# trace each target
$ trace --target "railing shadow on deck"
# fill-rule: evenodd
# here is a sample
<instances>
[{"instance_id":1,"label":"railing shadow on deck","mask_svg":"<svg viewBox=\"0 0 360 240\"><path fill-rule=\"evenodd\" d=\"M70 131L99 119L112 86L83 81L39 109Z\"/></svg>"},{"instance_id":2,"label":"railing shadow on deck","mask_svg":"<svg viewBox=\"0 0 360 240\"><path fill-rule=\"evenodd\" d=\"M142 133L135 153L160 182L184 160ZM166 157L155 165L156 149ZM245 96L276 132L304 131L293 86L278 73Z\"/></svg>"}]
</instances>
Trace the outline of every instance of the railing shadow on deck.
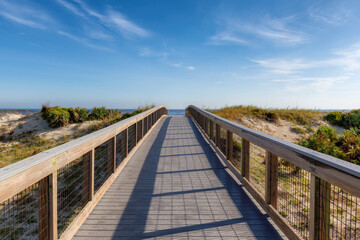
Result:
<instances>
[{"instance_id":1,"label":"railing shadow on deck","mask_svg":"<svg viewBox=\"0 0 360 240\"><path fill-rule=\"evenodd\" d=\"M124 225L129 223L126 215L134 215L134 210L139 203L137 200L137 194L140 190L142 196L150 196L148 197L142 197L141 207L142 213L136 216L136 226L136 230L137 235L132 237L132 239L143 239L157 237L163 237L167 235L214 228L240 223L246 223L255 238L259 237L264 238L263 231L271 232L271 239L282 239L271 223L267 219L267 215L262 213L250 199L241 186L226 172L224 167L208 144L207 144L194 124L188 117L187 120L190 125L194 135L202 150L209 160L211 168L184 170L171 172L157 172L158 165L161 155L161 148L165 141L170 139L166 137L166 132L172 117L168 117L162 126L156 139L152 145L147 155L132 193L124 210L121 218L117 224L113 237L114 239L120 237L116 234L125 230ZM239 212L243 217L205 223L179 227L163 230L157 230L150 232L145 232L147 222L150 209L151 201L154 197L165 196L180 194L185 194L226 189L231 199ZM160 174L200 171L212 171L215 173L217 177L224 186L220 187L203 189L195 189L187 191L183 191L155 194L153 193L156 177L159 173ZM144 189L142 185L152 183L152 188ZM249 214L256 215L255 219L246 217ZM148 170L152 167L152 171Z\"/></svg>"}]
</instances>

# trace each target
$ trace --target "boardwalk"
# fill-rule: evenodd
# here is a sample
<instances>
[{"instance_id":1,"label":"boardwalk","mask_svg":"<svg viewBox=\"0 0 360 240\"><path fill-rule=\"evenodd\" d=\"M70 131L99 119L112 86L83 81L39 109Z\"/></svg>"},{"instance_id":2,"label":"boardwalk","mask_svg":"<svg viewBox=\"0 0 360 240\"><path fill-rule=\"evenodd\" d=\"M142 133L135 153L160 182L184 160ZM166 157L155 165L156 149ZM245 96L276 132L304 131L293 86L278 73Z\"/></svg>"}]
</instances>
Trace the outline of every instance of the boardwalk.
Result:
<instances>
[{"instance_id":1,"label":"boardwalk","mask_svg":"<svg viewBox=\"0 0 360 240\"><path fill-rule=\"evenodd\" d=\"M187 117L170 117L162 119L137 151L78 231L73 239L206 239L282 239L284 235L276 230L265 213L261 212L245 192L241 184L233 179L200 134L192 122Z\"/></svg>"}]
</instances>

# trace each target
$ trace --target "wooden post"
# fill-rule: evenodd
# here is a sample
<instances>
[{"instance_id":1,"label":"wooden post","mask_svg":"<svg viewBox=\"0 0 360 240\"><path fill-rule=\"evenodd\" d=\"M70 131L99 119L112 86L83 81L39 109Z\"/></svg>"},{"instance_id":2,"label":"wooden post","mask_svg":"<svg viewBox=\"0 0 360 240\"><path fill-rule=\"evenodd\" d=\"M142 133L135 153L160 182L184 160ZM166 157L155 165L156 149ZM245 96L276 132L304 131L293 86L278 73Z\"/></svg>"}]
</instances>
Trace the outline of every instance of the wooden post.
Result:
<instances>
[{"instance_id":1,"label":"wooden post","mask_svg":"<svg viewBox=\"0 0 360 240\"><path fill-rule=\"evenodd\" d=\"M210 120L210 138L213 142L214 140L214 122Z\"/></svg>"},{"instance_id":2,"label":"wooden post","mask_svg":"<svg viewBox=\"0 0 360 240\"><path fill-rule=\"evenodd\" d=\"M217 148L221 149L220 148L221 146L220 131L220 125L218 124L216 124L216 144Z\"/></svg>"},{"instance_id":3,"label":"wooden post","mask_svg":"<svg viewBox=\"0 0 360 240\"><path fill-rule=\"evenodd\" d=\"M331 185L325 181L317 177L313 174L311 174L311 178L310 201L310 227L309 236L311 240L325 240L329 239L330 228L330 189Z\"/></svg>"},{"instance_id":4,"label":"wooden post","mask_svg":"<svg viewBox=\"0 0 360 240\"><path fill-rule=\"evenodd\" d=\"M93 200L94 192L94 182L95 162L95 149L93 149L89 152L90 158L90 162L89 160L90 165L89 180L89 201L91 201Z\"/></svg>"},{"instance_id":5,"label":"wooden post","mask_svg":"<svg viewBox=\"0 0 360 240\"><path fill-rule=\"evenodd\" d=\"M267 150L266 154L265 185L265 200L267 204L271 204L276 210L277 207L277 199L278 179L278 157L274 154L268 151Z\"/></svg>"},{"instance_id":6,"label":"wooden post","mask_svg":"<svg viewBox=\"0 0 360 240\"><path fill-rule=\"evenodd\" d=\"M228 159L230 161L234 160L233 159L233 133L228 130L227 130L226 147L226 159Z\"/></svg>"},{"instance_id":7,"label":"wooden post","mask_svg":"<svg viewBox=\"0 0 360 240\"><path fill-rule=\"evenodd\" d=\"M250 149L250 145L249 141L248 141L243 138L242 139L242 143L241 148L242 146L241 153L241 175L247 179L249 180L249 165Z\"/></svg>"},{"instance_id":8,"label":"wooden post","mask_svg":"<svg viewBox=\"0 0 360 240\"><path fill-rule=\"evenodd\" d=\"M54 240L58 239L57 232L57 184L57 171L54 171L49 177L50 188L49 195L49 208L50 212L49 217L50 221L49 226L49 231L50 235L49 236L50 240Z\"/></svg>"},{"instance_id":9,"label":"wooden post","mask_svg":"<svg viewBox=\"0 0 360 240\"><path fill-rule=\"evenodd\" d=\"M117 161L114 158L114 142L112 137L107 143L108 145L108 167L107 165L108 170L108 174L111 175L114 171L115 170L114 165L114 160Z\"/></svg>"},{"instance_id":10,"label":"wooden post","mask_svg":"<svg viewBox=\"0 0 360 240\"><path fill-rule=\"evenodd\" d=\"M49 219L49 210L50 206L49 197L49 177L45 177L45 178L39 181L38 184L38 199L39 197L38 204L38 236L39 240L49 239L49 228L50 224Z\"/></svg>"}]
</instances>

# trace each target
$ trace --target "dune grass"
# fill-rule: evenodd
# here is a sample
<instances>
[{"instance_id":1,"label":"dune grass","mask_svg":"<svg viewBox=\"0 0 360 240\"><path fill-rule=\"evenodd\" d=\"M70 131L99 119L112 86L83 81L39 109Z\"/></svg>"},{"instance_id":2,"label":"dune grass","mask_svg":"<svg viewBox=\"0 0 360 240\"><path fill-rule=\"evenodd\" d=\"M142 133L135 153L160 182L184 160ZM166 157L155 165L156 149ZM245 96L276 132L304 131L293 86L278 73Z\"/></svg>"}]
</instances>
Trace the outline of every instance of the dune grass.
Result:
<instances>
[{"instance_id":1,"label":"dune grass","mask_svg":"<svg viewBox=\"0 0 360 240\"><path fill-rule=\"evenodd\" d=\"M90 125L86 130L80 131L75 132L72 136L70 135L64 136L60 139L56 140L48 139L44 139L37 135L29 132L15 139L11 138L3 141L7 145L0 145L0 168L11 164L26 158L37 154L41 152L65 143L71 140L101 129L111 125L127 118L143 112L154 107L154 105L145 105L137 108L133 113L125 114L120 117L119 114L111 114L107 117L102 120Z\"/></svg>"},{"instance_id":2,"label":"dune grass","mask_svg":"<svg viewBox=\"0 0 360 240\"><path fill-rule=\"evenodd\" d=\"M279 119L286 120L293 123L297 124L306 125L311 125L322 119L324 113L316 110L299 109L295 108L279 109L271 109L261 108L254 106L250 106L239 105L235 106L229 106L218 109L212 110L208 110L221 117L231 120L239 121L245 116L256 118L269 121L274 122L278 121Z\"/></svg>"}]
</instances>

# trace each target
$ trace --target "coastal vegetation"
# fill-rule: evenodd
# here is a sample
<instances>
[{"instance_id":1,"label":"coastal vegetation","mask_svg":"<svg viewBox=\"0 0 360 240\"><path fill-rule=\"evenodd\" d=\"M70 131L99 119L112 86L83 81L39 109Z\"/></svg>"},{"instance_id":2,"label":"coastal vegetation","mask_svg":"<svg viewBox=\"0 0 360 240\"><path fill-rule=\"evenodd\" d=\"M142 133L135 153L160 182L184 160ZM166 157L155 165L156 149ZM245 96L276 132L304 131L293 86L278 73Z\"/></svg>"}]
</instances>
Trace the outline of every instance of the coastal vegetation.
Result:
<instances>
[{"instance_id":1,"label":"coastal vegetation","mask_svg":"<svg viewBox=\"0 0 360 240\"><path fill-rule=\"evenodd\" d=\"M236 106L213 110L213 113L248 127L283 139L320 152L336 157L355 164L360 165L360 109L347 112L327 112L293 109L263 109L251 106ZM305 238L309 237L310 217L311 173L291 163L285 158L279 157L277 168L277 211L299 234ZM359 199L339 186L330 184L328 187L329 191L329 203L330 231L346 232L346 236L350 236L351 239L359 237L359 229L355 227L359 222ZM266 177L266 150L250 142L249 169L249 181L258 193L265 199ZM241 172L241 155L242 147L240 137L234 134L233 157L230 162ZM220 141L219 147L222 152L226 154L226 130L221 128ZM290 138L290 134L297 134L298 138ZM279 135L279 131L284 133Z\"/></svg>"},{"instance_id":2,"label":"coastal vegetation","mask_svg":"<svg viewBox=\"0 0 360 240\"><path fill-rule=\"evenodd\" d=\"M44 105L39 113L33 113L31 117L26 117L25 123L20 123L15 127L18 131L23 130L20 134L16 135L13 129L8 129L7 124L0 128L0 168L34 155L67 142L71 140L98 130L125 119L133 116L154 107L154 105L146 105L138 107L135 111L121 115L121 112L117 110L107 109L104 107L95 107L90 111L84 108L62 108L58 106L52 107ZM45 124L51 127L36 131L30 128L26 129L22 126L28 121L33 121L39 126L43 118L46 122ZM54 137L51 131L56 131L60 137Z\"/></svg>"},{"instance_id":3,"label":"coastal vegetation","mask_svg":"<svg viewBox=\"0 0 360 240\"><path fill-rule=\"evenodd\" d=\"M328 113L314 110L296 109L265 109L254 106L246 106L240 105L238 106L233 106L212 110L210 111L219 116L230 120L239 122L243 124L245 117L260 120L275 124L279 124L279 120L284 120L293 124L289 130L299 135L298 140L293 142L305 147L360 165L360 110L354 110L347 112L342 112L336 111ZM345 129L340 133L332 126L337 126ZM268 134L274 135L265 128L260 130ZM285 138L285 140L291 140Z\"/></svg>"},{"instance_id":4,"label":"coastal vegetation","mask_svg":"<svg viewBox=\"0 0 360 240\"><path fill-rule=\"evenodd\" d=\"M280 118L296 124L307 125L311 125L322 119L323 112L318 111L314 110L298 109L289 109L291 108L283 109L269 109L261 108L254 106L250 106L239 105L235 106L229 106L213 110L209 110L213 113L221 117L231 120L241 120L245 116L255 118L272 122L278 122Z\"/></svg>"}]
</instances>

